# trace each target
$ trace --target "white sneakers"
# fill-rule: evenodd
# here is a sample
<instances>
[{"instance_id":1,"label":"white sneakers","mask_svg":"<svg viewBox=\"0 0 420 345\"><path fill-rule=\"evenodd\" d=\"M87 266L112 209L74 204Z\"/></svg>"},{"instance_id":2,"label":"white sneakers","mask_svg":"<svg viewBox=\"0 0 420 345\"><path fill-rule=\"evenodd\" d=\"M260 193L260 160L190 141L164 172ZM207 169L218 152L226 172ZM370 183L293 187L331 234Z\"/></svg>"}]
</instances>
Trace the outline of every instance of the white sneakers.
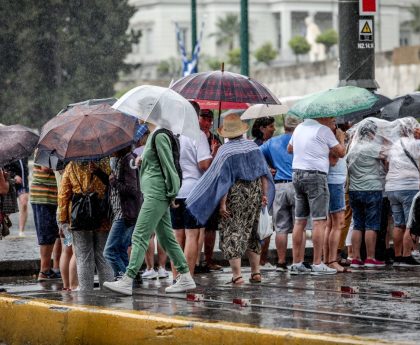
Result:
<instances>
[{"instance_id":1,"label":"white sneakers","mask_svg":"<svg viewBox=\"0 0 420 345\"><path fill-rule=\"evenodd\" d=\"M158 273L157 271L158 277L159 279L168 278L169 276L169 274L164 267L160 266L158 269Z\"/></svg>"},{"instance_id":2,"label":"white sneakers","mask_svg":"<svg viewBox=\"0 0 420 345\"><path fill-rule=\"evenodd\" d=\"M132 295L133 287L133 279L124 274L122 278L119 280L111 282L106 282L102 285L106 288L112 291L120 293L126 295L130 296Z\"/></svg>"},{"instance_id":3,"label":"white sneakers","mask_svg":"<svg viewBox=\"0 0 420 345\"><path fill-rule=\"evenodd\" d=\"M289 271L291 275L308 274L311 272L311 269L305 265L303 264L305 263L301 262L299 263L293 264L289 267Z\"/></svg>"},{"instance_id":4,"label":"white sneakers","mask_svg":"<svg viewBox=\"0 0 420 345\"><path fill-rule=\"evenodd\" d=\"M165 291L167 293L174 293L183 292L194 289L196 288L196 284L191 276L190 272L186 272L188 273L179 274L176 280L175 284L172 285L166 288Z\"/></svg>"},{"instance_id":5,"label":"white sneakers","mask_svg":"<svg viewBox=\"0 0 420 345\"><path fill-rule=\"evenodd\" d=\"M312 269L310 273L312 275L329 275L336 274L337 272L337 270L329 267L322 262L321 263L317 265L313 264L312 267Z\"/></svg>"},{"instance_id":6,"label":"white sneakers","mask_svg":"<svg viewBox=\"0 0 420 345\"><path fill-rule=\"evenodd\" d=\"M269 262L265 263L265 265L260 265L260 271L274 271L276 270L276 266L274 266L270 263Z\"/></svg>"},{"instance_id":7,"label":"white sneakers","mask_svg":"<svg viewBox=\"0 0 420 345\"><path fill-rule=\"evenodd\" d=\"M158 276L158 272L156 272L152 267L151 269L147 269L143 272L142 277L142 279L156 279Z\"/></svg>"}]
</instances>

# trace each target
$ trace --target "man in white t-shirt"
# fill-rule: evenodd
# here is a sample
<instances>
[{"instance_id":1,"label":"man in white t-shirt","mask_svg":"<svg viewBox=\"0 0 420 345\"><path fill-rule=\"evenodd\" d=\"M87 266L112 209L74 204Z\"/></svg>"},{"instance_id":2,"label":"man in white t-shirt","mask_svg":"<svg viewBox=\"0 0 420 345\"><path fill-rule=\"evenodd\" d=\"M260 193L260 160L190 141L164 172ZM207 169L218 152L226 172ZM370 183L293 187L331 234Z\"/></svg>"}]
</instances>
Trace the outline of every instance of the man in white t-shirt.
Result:
<instances>
[{"instance_id":1,"label":"man in white t-shirt","mask_svg":"<svg viewBox=\"0 0 420 345\"><path fill-rule=\"evenodd\" d=\"M334 118L320 118L318 119L307 119L296 128L288 146L288 151L294 153L292 166L293 172L293 183L295 190L295 222L293 230L293 263L289 270L291 274L311 273L315 275L328 274L335 274L336 270L329 267L321 261L324 232L328 213L329 195L327 181L327 176L330 164L329 154L339 158L344 157L345 153L344 139L345 135L341 132L335 137L329 126ZM303 253L300 249L302 243L304 230L309 216L311 216L313 223L312 237L313 245L313 264L310 269L303 264Z\"/></svg>"},{"instance_id":2,"label":"man in white t-shirt","mask_svg":"<svg viewBox=\"0 0 420 345\"><path fill-rule=\"evenodd\" d=\"M182 135L180 137L180 164L182 171L182 184L175 201L178 206L177 208L171 208L171 216L172 226L175 232L175 237L183 250L192 275L194 273L195 265L197 260L200 229L204 229L204 224L199 224L195 217L190 214L185 205L185 200L204 172L210 166L212 159L207 137L203 131L200 131L200 136L198 142L195 142L191 139ZM176 272L174 272L174 277L176 276Z\"/></svg>"}]
</instances>

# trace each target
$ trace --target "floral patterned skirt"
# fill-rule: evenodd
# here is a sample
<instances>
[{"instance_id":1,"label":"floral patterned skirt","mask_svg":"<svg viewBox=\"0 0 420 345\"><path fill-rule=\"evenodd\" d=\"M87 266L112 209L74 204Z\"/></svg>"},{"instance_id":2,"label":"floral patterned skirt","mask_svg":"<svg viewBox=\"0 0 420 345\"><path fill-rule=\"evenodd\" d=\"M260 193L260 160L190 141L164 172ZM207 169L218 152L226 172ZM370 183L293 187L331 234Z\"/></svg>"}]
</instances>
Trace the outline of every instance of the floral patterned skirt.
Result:
<instances>
[{"instance_id":1,"label":"floral patterned skirt","mask_svg":"<svg viewBox=\"0 0 420 345\"><path fill-rule=\"evenodd\" d=\"M257 237L257 232L260 212L261 208L262 190L261 178L253 181L247 181L239 180L230 189L227 197L226 208L231 213L230 217L226 219L220 218L219 227L220 242L219 247L227 260L243 257L247 249L260 255L261 249L260 243Z\"/></svg>"}]
</instances>

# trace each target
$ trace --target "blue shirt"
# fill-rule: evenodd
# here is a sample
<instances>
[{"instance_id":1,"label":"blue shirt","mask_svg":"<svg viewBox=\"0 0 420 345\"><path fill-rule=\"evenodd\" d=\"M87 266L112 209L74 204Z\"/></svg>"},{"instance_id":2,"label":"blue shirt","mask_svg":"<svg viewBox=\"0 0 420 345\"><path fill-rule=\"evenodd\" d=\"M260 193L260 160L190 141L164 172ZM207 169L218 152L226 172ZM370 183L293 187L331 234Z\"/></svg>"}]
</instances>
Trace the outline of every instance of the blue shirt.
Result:
<instances>
[{"instance_id":1,"label":"blue shirt","mask_svg":"<svg viewBox=\"0 0 420 345\"><path fill-rule=\"evenodd\" d=\"M259 147L270 166L276 169L274 180L292 180L292 168L293 154L287 153L287 147L290 140L292 136L289 132L280 136L274 137L269 140Z\"/></svg>"}]
</instances>

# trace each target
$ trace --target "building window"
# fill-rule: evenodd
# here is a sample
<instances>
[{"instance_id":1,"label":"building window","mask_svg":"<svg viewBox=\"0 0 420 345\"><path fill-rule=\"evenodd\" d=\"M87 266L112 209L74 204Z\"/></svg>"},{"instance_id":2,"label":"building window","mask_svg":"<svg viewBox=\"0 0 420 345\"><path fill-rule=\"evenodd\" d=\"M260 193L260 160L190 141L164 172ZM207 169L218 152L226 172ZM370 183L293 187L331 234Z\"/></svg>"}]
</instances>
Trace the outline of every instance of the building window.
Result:
<instances>
[{"instance_id":1,"label":"building window","mask_svg":"<svg viewBox=\"0 0 420 345\"><path fill-rule=\"evenodd\" d=\"M150 28L146 28L143 32L144 32L145 52L147 54L152 54L153 52L153 29L149 27Z\"/></svg>"}]
</instances>

